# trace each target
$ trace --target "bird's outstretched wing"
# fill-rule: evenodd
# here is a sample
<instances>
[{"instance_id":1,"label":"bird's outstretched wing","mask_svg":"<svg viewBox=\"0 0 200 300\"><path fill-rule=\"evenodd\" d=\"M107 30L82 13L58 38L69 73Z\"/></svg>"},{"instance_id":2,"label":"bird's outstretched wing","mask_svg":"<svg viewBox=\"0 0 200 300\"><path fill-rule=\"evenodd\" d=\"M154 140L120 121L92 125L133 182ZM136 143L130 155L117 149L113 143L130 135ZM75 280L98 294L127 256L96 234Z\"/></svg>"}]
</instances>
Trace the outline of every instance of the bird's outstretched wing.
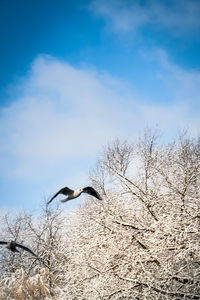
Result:
<instances>
[{"instance_id":1,"label":"bird's outstretched wing","mask_svg":"<svg viewBox=\"0 0 200 300\"><path fill-rule=\"evenodd\" d=\"M56 193L47 203L48 204L52 202L52 200L60 194L66 195L67 197L68 194L73 192L74 191L68 188L69 187L65 187L63 188Z\"/></svg>"},{"instance_id":2,"label":"bird's outstretched wing","mask_svg":"<svg viewBox=\"0 0 200 300\"><path fill-rule=\"evenodd\" d=\"M95 197L100 200L102 200L102 199L98 192L93 188L89 186L84 188L83 187L83 192L86 193L87 193Z\"/></svg>"},{"instance_id":3,"label":"bird's outstretched wing","mask_svg":"<svg viewBox=\"0 0 200 300\"><path fill-rule=\"evenodd\" d=\"M22 248L24 250L30 253L34 256L36 257L38 256L29 249L29 248L22 245L16 243L16 247Z\"/></svg>"},{"instance_id":4,"label":"bird's outstretched wing","mask_svg":"<svg viewBox=\"0 0 200 300\"><path fill-rule=\"evenodd\" d=\"M0 241L0 244L6 244L8 243L4 241Z\"/></svg>"}]
</instances>

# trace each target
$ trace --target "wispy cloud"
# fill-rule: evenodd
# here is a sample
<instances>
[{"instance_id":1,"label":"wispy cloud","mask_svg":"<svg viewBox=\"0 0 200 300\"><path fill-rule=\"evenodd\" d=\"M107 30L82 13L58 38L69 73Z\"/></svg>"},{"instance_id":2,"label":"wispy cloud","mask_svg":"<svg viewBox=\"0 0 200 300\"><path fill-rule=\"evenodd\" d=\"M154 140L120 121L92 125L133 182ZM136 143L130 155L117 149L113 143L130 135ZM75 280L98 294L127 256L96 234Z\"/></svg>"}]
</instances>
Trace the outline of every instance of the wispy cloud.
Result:
<instances>
[{"instance_id":1,"label":"wispy cloud","mask_svg":"<svg viewBox=\"0 0 200 300\"><path fill-rule=\"evenodd\" d=\"M170 62L167 55L165 51L161 49L157 49L155 53L157 59L160 65L160 70L158 75L163 82L165 82L166 86L171 92L171 96L176 102L179 101L183 104L187 105L189 110L194 112L196 111L199 115L200 107L200 93L199 95L200 87L200 72L193 70L186 70L183 68Z\"/></svg>"},{"instance_id":2,"label":"wispy cloud","mask_svg":"<svg viewBox=\"0 0 200 300\"><path fill-rule=\"evenodd\" d=\"M99 74L92 70L74 68L68 64L57 60L50 57L42 56L35 61L29 75L20 86L21 95L8 107L1 110L1 122L0 138L2 147L0 151L2 159L4 163L4 168L11 176L34 177L43 176L43 171L47 172L51 169L57 170L59 166L71 164L73 160L76 161L87 159L94 157L104 144L112 137L120 135L124 116L128 110L125 108L123 113L120 113L123 97L127 98L126 93L117 79L105 74Z\"/></svg>"},{"instance_id":3,"label":"wispy cloud","mask_svg":"<svg viewBox=\"0 0 200 300\"><path fill-rule=\"evenodd\" d=\"M197 132L200 127L199 113L200 77L199 72L188 72L169 62L166 53L160 50L154 54L159 64L156 80L163 82L163 94L170 91L171 103L156 104L151 97L137 96L134 92L134 87L107 74L97 72L88 68L75 68L67 63L46 56L42 56L35 60L29 75L20 85L20 92L17 99L8 107L2 109L0 117L0 141L1 145L0 154L4 175L19 178L35 178L39 179L50 174L66 174L66 169L76 165L75 169L80 173L78 166L81 161L88 161L95 160L101 149L107 142L116 137L132 138L146 126L153 126L157 124L163 130L173 134L177 128L190 127L193 133Z\"/></svg>"},{"instance_id":4,"label":"wispy cloud","mask_svg":"<svg viewBox=\"0 0 200 300\"><path fill-rule=\"evenodd\" d=\"M140 27L149 22L149 17L147 11L137 3L131 3L131 4L126 1L119 1L121 0L113 1L105 1L93 0L90 5L89 7L91 11L95 14L99 16L102 16L111 26L113 30L122 32L135 31Z\"/></svg>"},{"instance_id":5,"label":"wispy cloud","mask_svg":"<svg viewBox=\"0 0 200 300\"><path fill-rule=\"evenodd\" d=\"M198 33L200 28L200 2L195 0L184 0L180 2L175 0L162 1L148 0L142 3L143 2L124 0L113 0L109 1L103 0L93 0L90 5L89 8L95 15L103 17L109 25L109 28L117 32L136 32L144 26L152 25L156 29L161 28L169 30L174 35L180 35L190 33Z\"/></svg>"}]
</instances>

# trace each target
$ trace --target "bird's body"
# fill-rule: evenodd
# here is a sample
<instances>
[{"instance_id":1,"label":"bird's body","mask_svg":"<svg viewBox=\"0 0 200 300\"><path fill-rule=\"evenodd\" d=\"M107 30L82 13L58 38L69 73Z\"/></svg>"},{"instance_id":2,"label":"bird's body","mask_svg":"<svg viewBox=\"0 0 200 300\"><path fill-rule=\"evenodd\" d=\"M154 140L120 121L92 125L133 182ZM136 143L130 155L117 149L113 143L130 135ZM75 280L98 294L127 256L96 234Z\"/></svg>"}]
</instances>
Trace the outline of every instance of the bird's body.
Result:
<instances>
[{"instance_id":1,"label":"bird's body","mask_svg":"<svg viewBox=\"0 0 200 300\"><path fill-rule=\"evenodd\" d=\"M48 204L56 197L60 194L67 196L65 199L61 200L61 202L66 202L70 200L74 199L78 197L83 193L87 193L95 197L99 200L102 200L101 196L98 193L94 188L87 186L89 187L81 188L83 189L72 190L67 187L65 187L58 191L48 202Z\"/></svg>"},{"instance_id":2,"label":"bird's body","mask_svg":"<svg viewBox=\"0 0 200 300\"><path fill-rule=\"evenodd\" d=\"M6 248L10 249L12 252L19 252L18 248L17 250L16 247L16 243L13 241L9 242L8 241Z\"/></svg>"},{"instance_id":3,"label":"bird's body","mask_svg":"<svg viewBox=\"0 0 200 300\"><path fill-rule=\"evenodd\" d=\"M82 191L80 188L79 190L75 190L71 192L70 191L67 195L67 198L66 198L60 201L62 202L66 202L70 200L74 199L80 196L82 192Z\"/></svg>"},{"instance_id":4,"label":"bird's body","mask_svg":"<svg viewBox=\"0 0 200 300\"><path fill-rule=\"evenodd\" d=\"M37 257L37 255L36 255L28 248L22 245L17 243L14 241L7 242L3 241L0 241L0 244L8 245L5 247L7 248L13 252L21 252L15 247L18 247L30 253L34 256Z\"/></svg>"}]
</instances>

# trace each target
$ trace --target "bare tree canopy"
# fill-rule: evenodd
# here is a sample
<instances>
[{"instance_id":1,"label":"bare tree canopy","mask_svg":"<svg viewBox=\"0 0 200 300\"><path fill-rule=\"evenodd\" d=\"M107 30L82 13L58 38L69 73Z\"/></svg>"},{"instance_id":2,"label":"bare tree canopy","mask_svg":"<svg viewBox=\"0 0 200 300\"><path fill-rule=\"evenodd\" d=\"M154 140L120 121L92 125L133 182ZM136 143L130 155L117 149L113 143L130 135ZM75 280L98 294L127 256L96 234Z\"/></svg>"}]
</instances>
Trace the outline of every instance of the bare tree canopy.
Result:
<instances>
[{"instance_id":1,"label":"bare tree canopy","mask_svg":"<svg viewBox=\"0 0 200 300\"><path fill-rule=\"evenodd\" d=\"M29 215L19 215L12 219L9 215L5 215L0 240L17 240L21 244L30 245L31 249L41 257L42 261L35 260L32 255L24 255L23 251L17 256L10 251L1 251L0 258L1 269L0 276L0 299L85 299L89 300L98 299L142 299L155 300L200 299L200 139L192 139L183 134L167 145L160 142L157 132L149 130L134 144L117 140L105 148L96 167L90 174L91 185L102 195L103 201L94 201L89 197L82 206L73 211L66 213L64 209L45 207L43 213L37 217Z\"/></svg>"}]
</instances>

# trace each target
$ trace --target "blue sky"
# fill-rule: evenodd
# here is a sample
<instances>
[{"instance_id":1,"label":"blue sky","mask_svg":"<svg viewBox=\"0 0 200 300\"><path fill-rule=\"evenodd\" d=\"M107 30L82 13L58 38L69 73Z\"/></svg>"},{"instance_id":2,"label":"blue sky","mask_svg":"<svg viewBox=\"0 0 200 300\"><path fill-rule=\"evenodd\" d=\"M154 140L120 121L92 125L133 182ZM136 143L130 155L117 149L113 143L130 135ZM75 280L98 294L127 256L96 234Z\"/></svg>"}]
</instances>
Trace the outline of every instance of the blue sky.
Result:
<instances>
[{"instance_id":1,"label":"blue sky","mask_svg":"<svg viewBox=\"0 0 200 300\"><path fill-rule=\"evenodd\" d=\"M158 126L167 138L174 136L178 130L187 128L193 137L199 134L200 120L200 2L196 0L184 0L180 2L173 0L162 1L156 0L136 1L120 0L94 0L86 1L52 0L45 1L33 0L0 0L0 135L0 163L1 167L0 178L1 197L0 202L1 209L22 209L33 212L37 211L45 197L49 197L60 188L67 185L72 188L88 185L88 172L94 167L103 146L115 138L134 140L147 126L152 127ZM74 207L69 202L67 208ZM75 202L80 203L83 197Z\"/></svg>"}]
</instances>

